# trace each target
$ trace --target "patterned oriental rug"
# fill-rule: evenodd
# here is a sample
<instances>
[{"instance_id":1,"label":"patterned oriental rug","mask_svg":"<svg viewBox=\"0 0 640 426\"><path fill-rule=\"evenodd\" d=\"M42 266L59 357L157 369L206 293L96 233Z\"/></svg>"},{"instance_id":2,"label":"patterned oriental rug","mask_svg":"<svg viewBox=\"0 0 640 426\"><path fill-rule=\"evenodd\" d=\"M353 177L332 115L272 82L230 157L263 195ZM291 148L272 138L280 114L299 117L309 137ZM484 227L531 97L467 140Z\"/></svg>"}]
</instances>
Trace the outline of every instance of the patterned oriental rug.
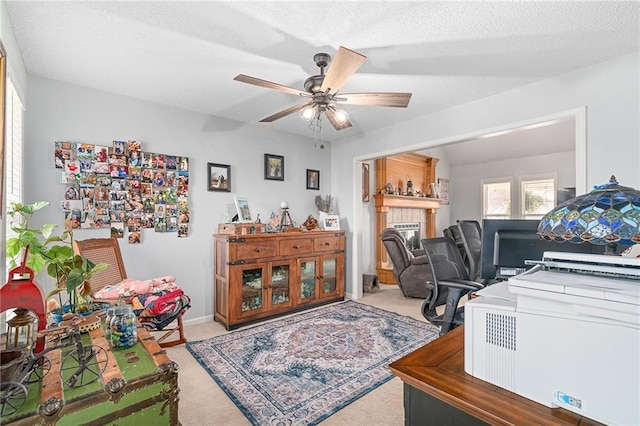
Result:
<instances>
[{"instance_id":1,"label":"patterned oriental rug","mask_svg":"<svg viewBox=\"0 0 640 426\"><path fill-rule=\"evenodd\" d=\"M438 329L424 322L352 301L346 301L201 341L187 343L187 348L252 423L256 425L279 424L303 425L316 424L392 378L388 364L438 337Z\"/></svg>"}]
</instances>

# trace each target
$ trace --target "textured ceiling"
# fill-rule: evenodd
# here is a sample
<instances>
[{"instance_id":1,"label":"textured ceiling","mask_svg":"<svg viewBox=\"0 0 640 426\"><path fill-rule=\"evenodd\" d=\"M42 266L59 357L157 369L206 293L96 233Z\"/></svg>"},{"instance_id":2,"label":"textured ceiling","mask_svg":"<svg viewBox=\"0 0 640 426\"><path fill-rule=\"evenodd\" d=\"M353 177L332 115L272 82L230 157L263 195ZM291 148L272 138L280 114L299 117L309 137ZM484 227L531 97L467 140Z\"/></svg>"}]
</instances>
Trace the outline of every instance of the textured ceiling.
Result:
<instances>
[{"instance_id":1,"label":"textured ceiling","mask_svg":"<svg viewBox=\"0 0 640 426\"><path fill-rule=\"evenodd\" d=\"M5 1L28 74L102 90L235 120L244 123L256 123L261 119L301 101L297 96L233 81L233 77L241 73L301 89L307 76L319 73L312 56L321 51L332 55L340 45L367 55L368 59L343 87L342 92L413 92L408 109L345 105L354 126L338 132L326 125L321 138L331 142L461 104L638 50L639 42L639 2L628 2L398 2L348 1L296 2L139 2L123 1L113 2ZM274 122L260 124L296 134L313 135L295 113Z\"/></svg>"}]
</instances>

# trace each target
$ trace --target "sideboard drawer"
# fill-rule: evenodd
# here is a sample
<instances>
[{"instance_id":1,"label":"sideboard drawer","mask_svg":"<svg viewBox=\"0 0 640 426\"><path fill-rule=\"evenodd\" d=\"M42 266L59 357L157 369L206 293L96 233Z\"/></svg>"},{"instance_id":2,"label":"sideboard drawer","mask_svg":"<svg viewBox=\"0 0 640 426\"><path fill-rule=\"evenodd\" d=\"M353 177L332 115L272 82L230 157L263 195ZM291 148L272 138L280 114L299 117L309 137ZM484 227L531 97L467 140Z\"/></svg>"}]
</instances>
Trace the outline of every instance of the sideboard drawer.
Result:
<instances>
[{"instance_id":1,"label":"sideboard drawer","mask_svg":"<svg viewBox=\"0 0 640 426\"><path fill-rule=\"evenodd\" d=\"M230 256L230 261L254 259L272 257L277 255L277 246L275 241L256 241L251 243L239 242L235 246L235 257Z\"/></svg>"},{"instance_id":2,"label":"sideboard drawer","mask_svg":"<svg viewBox=\"0 0 640 426\"><path fill-rule=\"evenodd\" d=\"M330 237L318 237L314 239L314 252L333 251L338 250L342 250L345 248L342 246L343 238L339 237L332 236Z\"/></svg>"},{"instance_id":3,"label":"sideboard drawer","mask_svg":"<svg viewBox=\"0 0 640 426\"><path fill-rule=\"evenodd\" d=\"M286 256L291 255L311 253L312 251L312 242L311 238L297 238L295 239L289 239L280 241L279 246L281 256Z\"/></svg>"}]
</instances>

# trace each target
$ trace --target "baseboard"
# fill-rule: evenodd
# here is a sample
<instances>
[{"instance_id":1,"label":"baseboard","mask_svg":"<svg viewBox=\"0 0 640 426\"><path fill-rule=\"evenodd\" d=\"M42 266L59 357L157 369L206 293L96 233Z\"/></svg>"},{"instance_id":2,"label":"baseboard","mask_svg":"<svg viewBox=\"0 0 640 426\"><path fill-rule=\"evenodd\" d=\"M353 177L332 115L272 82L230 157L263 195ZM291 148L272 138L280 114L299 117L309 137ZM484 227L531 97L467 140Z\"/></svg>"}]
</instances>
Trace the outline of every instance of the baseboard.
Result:
<instances>
[{"instance_id":1,"label":"baseboard","mask_svg":"<svg viewBox=\"0 0 640 426\"><path fill-rule=\"evenodd\" d=\"M209 322L213 322L214 320L214 316L212 315L208 315L200 317L199 317L186 320L187 319L183 319L183 324L186 326L190 325L194 325Z\"/></svg>"}]
</instances>

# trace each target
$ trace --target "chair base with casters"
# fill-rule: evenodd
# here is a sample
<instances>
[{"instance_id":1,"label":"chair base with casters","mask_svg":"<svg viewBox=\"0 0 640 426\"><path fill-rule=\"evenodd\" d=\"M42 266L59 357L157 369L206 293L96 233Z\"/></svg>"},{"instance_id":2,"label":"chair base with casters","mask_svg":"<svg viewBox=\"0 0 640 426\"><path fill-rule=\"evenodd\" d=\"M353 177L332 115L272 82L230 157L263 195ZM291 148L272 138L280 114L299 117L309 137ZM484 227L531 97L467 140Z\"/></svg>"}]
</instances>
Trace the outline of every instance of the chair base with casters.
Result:
<instances>
[{"instance_id":1,"label":"chair base with casters","mask_svg":"<svg viewBox=\"0 0 640 426\"><path fill-rule=\"evenodd\" d=\"M73 244L75 252L95 263L105 263L109 265L107 269L91 278L90 284L92 295L105 287L121 283L127 276L117 238L96 238L83 240L74 240ZM182 317L190 306L188 296L171 302L176 304L172 315L154 319L146 324L145 318L139 317L139 321L150 333L161 347L170 347L188 342L185 337ZM96 299L97 302L104 302L114 304L118 304L118 299ZM155 319L160 320L154 324ZM168 340L171 336L174 340Z\"/></svg>"},{"instance_id":2,"label":"chair base with casters","mask_svg":"<svg viewBox=\"0 0 640 426\"><path fill-rule=\"evenodd\" d=\"M428 283L429 293L422 305L422 315L431 323L440 327L440 336L464 322L464 309L458 306L463 297L484 287L484 285L470 280L468 274L457 245L454 240L448 237L441 237L437 238L430 238L421 240L434 280ZM437 314L436 308L445 305L443 314Z\"/></svg>"}]
</instances>

